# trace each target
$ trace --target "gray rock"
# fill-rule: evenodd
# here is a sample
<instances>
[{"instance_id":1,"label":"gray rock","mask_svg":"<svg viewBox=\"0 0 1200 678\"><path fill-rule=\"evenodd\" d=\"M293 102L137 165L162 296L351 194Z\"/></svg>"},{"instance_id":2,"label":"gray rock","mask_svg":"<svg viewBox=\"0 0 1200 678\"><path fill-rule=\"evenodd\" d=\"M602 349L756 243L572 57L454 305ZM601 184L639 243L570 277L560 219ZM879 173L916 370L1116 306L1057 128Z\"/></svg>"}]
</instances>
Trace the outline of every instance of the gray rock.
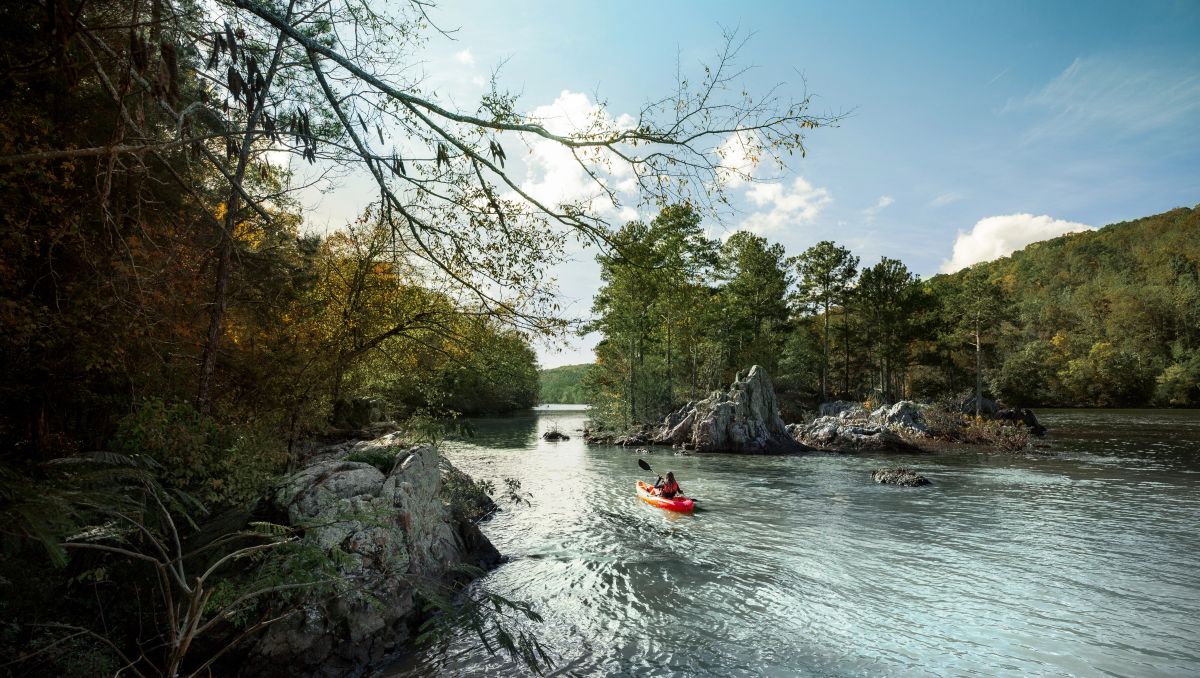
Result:
<instances>
[{"instance_id":1,"label":"gray rock","mask_svg":"<svg viewBox=\"0 0 1200 678\"><path fill-rule=\"evenodd\" d=\"M931 484L929 480L910 469L901 467L875 469L872 473L872 478L876 483L883 484L892 484L901 486L912 487Z\"/></svg>"},{"instance_id":2,"label":"gray rock","mask_svg":"<svg viewBox=\"0 0 1200 678\"><path fill-rule=\"evenodd\" d=\"M861 412L863 408L860 403L848 401L833 401L820 404L818 412L819 416L829 416L833 417L842 416L843 414L852 415L856 413L856 411Z\"/></svg>"},{"instance_id":3,"label":"gray rock","mask_svg":"<svg viewBox=\"0 0 1200 678\"><path fill-rule=\"evenodd\" d=\"M744 377L739 375L727 392L715 392L708 398L685 406L667 417L652 439L652 443L676 445L701 452L772 453L800 452L809 449L791 437L779 415L778 405L771 381L765 370L759 366L752 366Z\"/></svg>"},{"instance_id":4,"label":"gray rock","mask_svg":"<svg viewBox=\"0 0 1200 678\"><path fill-rule=\"evenodd\" d=\"M354 675L394 653L410 640L409 627L419 613L414 595L418 581L426 585L460 579L460 563L485 568L498 564L501 555L471 521L456 520L442 496L442 473L461 473L441 457L433 446L416 446L401 452L392 471L386 476L370 464L325 458L286 478L273 500L293 525L304 525L304 540L324 550L339 549L348 556L339 558L337 568L346 585L333 600L317 600L304 604L302 611L267 628L254 644L245 674L265 676L319 675L324 676ZM347 447L393 447L398 439L391 435Z\"/></svg>"},{"instance_id":5,"label":"gray rock","mask_svg":"<svg viewBox=\"0 0 1200 678\"><path fill-rule=\"evenodd\" d=\"M893 405L881 407L871 414L870 419L881 426L895 431L899 429L908 432L924 433L927 429L923 416L925 406L912 401L899 401Z\"/></svg>"},{"instance_id":6,"label":"gray rock","mask_svg":"<svg viewBox=\"0 0 1200 678\"><path fill-rule=\"evenodd\" d=\"M909 443L896 432L885 427L866 423L858 423L837 417L827 416L818 418L806 425L793 424L788 426L789 433L799 442L819 449L833 451L860 451L871 450L894 451L917 451L916 447Z\"/></svg>"}]
</instances>

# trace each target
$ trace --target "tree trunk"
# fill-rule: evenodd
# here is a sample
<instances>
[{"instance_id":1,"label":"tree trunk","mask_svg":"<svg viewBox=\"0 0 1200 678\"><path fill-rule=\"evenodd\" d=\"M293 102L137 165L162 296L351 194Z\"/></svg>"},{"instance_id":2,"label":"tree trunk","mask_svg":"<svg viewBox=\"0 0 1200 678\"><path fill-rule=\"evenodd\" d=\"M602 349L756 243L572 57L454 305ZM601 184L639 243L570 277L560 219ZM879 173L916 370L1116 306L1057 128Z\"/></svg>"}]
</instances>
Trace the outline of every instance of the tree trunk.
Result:
<instances>
[{"instance_id":1,"label":"tree trunk","mask_svg":"<svg viewBox=\"0 0 1200 678\"><path fill-rule=\"evenodd\" d=\"M199 387L197 399L197 409L203 414L209 414L211 410L211 392L220 340L223 334L224 317L228 301L228 291L233 248L232 233L232 225L239 202L235 197L228 209L222 234L218 259L213 303L210 309L209 326L203 351Z\"/></svg>"},{"instance_id":2,"label":"tree trunk","mask_svg":"<svg viewBox=\"0 0 1200 678\"><path fill-rule=\"evenodd\" d=\"M981 362L980 324L978 318L975 323L975 373L976 378L975 399L975 415L977 419L981 417L982 395Z\"/></svg>"},{"instance_id":3,"label":"tree trunk","mask_svg":"<svg viewBox=\"0 0 1200 678\"><path fill-rule=\"evenodd\" d=\"M668 402L668 406L674 406L673 393L672 351L672 339L670 315L668 312L666 326L666 375Z\"/></svg>"},{"instance_id":4,"label":"tree trunk","mask_svg":"<svg viewBox=\"0 0 1200 678\"><path fill-rule=\"evenodd\" d=\"M849 394L850 390L849 386L850 382L850 330L848 312L844 304L843 306L844 346L845 350L844 375L844 393Z\"/></svg>"},{"instance_id":5,"label":"tree trunk","mask_svg":"<svg viewBox=\"0 0 1200 678\"><path fill-rule=\"evenodd\" d=\"M636 339L631 336L631 342L629 358L629 390L628 394L629 406L627 426L633 425L636 406L635 381Z\"/></svg>"},{"instance_id":6,"label":"tree trunk","mask_svg":"<svg viewBox=\"0 0 1200 678\"><path fill-rule=\"evenodd\" d=\"M824 306L824 322L823 343L822 347L823 351L822 365L820 379L820 386L821 402L828 401L827 385L828 377L829 349L829 301L826 300Z\"/></svg>"}]
</instances>

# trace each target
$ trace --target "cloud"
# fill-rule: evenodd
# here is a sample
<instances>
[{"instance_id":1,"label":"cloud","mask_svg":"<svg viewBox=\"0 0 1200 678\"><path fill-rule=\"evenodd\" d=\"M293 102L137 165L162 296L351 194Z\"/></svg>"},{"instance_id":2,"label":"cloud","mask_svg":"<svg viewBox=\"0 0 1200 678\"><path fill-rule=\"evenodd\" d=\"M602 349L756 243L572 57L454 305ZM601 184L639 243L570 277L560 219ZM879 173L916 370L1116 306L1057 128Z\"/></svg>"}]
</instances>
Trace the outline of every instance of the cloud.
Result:
<instances>
[{"instance_id":1,"label":"cloud","mask_svg":"<svg viewBox=\"0 0 1200 678\"><path fill-rule=\"evenodd\" d=\"M790 186L780 183L758 183L751 185L745 194L748 201L757 207L764 208L751 214L741 223L740 228L761 235L782 230L789 226L812 222L833 200L827 188L813 186L802 177L796 177Z\"/></svg>"},{"instance_id":2,"label":"cloud","mask_svg":"<svg viewBox=\"0 0 1200 678\"><path fill-rule=\"evenodd\" d=\"M612 213L613 207L604 192L580 165L570 149L558 143L535 136L526 136L530 154L525 158L526 176L521 188L547 206L555 206L564 202L581 200L591 202L592 209L600 214ZM566 135L597 128L611 129L634 126L635 120L629 115L612 116L605 108L591 101L586 94L563 90L552 103L537 107L530 111L530 116L554 134ZM623 163L613 163L607 167L591 165L597 171L599 178L618 193L630 194L637 189L630 166Z\"/></svg>"},{"instance_id":3,"label":"cloud","mask_svg":"<svg viewBox=\"0 0 1200 678\"><path fill-rule=\"evenodd\" d=\"M763 156L764 150L760 135L752 131L740 131L730 135L717 149L720 165L717 171L722 182L729 188L738 187L749 181Z\"/></svg>"},{"instance_id":4,"label":"cloud","mask_svg":"<svg viewBox=\"0 0 1200 678\"><path fill-rule=\"evenodd\" d=\"M1044 138L1102 131L1110 138L1174 129L1177 122L1194 128L1200 115L1200 70L1193 64L1164 64L1143 60L1107 57L1077 58L1061 73L1041 88L1021 98L1008 101L1001 112L1030 112L1043 116L1027 133L1026 142Z\"/></svg>"},{"instance_id":5,"label":"cloud","mask_svg":"<svg viewBox=\"0 0 1200 678\"><path fill-rule=\"evenodd\" d=\"M468 66L474 66L476 62L472 53L469 49L465 49L458 52L454 55L455 60L461 64Z\"/></svg>"},{"instance_id":6,"label":"cloud","mask_svg":"<svg viewBox=\"0 0 1200 678\"><path fill-rule=\"evenodd\" d=\"M894 203L894 197L884 195L880 197L874 206L873 206L862 211L868 223L873 222L876 216L884 209Z\"/></svg>"},{"instance_id":7,"label":"cloud","mask_svg":"<svg viewBox=\"0 0 1200 678\"><path fill-rule=\"evenodd\" d=\"M991 260L1006 256L1031 243L1056 237L1068 233L1095 229L1082 223L1054 219L1046 215L1036 216L1025 213L990 217L979 220L969 233L958 232L951 258L942 264L940 272L951 273L980 262Z\"/></svg>"},{"instance_id":8,"label":"cloud","mask_svg":"<svg viewBox=\"0 0 1200 678\"><path fill-rule=\"evenodd\" d=\"M929 206L934 207L940 207L963 200L966 196L959 192L946 192L935 197L929 202Z\"/></svg>"}]
</instances>

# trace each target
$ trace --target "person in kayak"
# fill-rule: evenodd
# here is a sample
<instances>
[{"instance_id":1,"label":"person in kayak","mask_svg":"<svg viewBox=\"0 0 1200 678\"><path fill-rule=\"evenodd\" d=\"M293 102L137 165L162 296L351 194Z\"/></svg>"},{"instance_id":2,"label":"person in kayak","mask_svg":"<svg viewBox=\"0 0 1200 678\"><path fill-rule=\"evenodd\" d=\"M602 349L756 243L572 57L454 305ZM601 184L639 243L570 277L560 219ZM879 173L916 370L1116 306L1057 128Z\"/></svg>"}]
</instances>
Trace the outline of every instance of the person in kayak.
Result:
<instances>
[{"instance_id":1,"label":"person in kayak","mask_svg":"<svg viewBox=\"0 0 1200 678\"><path fill-rule=\"evenodd\" d=\"M660 496L669 499L682 494L680 486L676 481L672 472L668 472L667 476L665 480L660 476L654 486Z\"/></svg>"}]
</instances>

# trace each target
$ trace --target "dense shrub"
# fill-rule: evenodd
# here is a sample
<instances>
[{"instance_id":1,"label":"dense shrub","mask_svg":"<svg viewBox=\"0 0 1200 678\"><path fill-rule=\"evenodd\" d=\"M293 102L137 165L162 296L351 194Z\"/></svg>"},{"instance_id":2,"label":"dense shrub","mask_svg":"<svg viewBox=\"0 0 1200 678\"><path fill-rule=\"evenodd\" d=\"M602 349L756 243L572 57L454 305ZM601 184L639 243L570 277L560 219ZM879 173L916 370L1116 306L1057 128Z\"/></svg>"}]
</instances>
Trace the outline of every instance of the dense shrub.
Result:
<instances>
[{"instance_id":1,"label":"dense shrub","mask_svg":"<svg viewBox=\"0 0 1200 678\"><path fill-rule=\"evenodd\" d=\"M253 501L261 496L286 461L286 451L283 445L265 433L250 426L223 425L201 414L188 403L169 403L157 398L148 398L118 423L118 431L108 446L111 451L132 457L145 456L161 465L160 478L165 487L186 493L210 509L218 509Z\"/></svg>"}]
</instances>

